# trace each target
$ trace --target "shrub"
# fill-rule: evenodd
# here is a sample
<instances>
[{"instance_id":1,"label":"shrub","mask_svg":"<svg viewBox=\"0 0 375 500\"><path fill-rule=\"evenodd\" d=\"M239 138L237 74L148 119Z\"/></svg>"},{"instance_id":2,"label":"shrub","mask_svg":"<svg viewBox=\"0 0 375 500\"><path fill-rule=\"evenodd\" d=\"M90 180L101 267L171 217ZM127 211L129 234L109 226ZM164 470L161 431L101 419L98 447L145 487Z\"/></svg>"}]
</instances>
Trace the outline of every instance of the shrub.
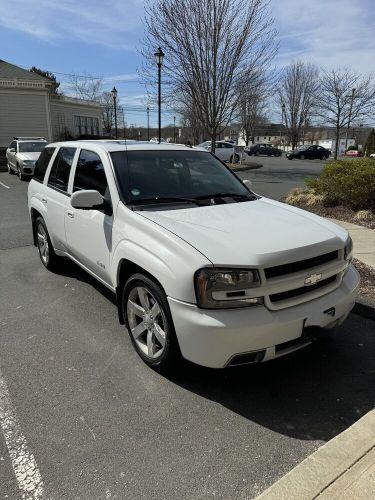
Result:
<instances>
[{"instance_id":1,"label":"shrub","mask_svg":"<svg viewBox=\"0 0 375 500\"><path fill-rule=\"evenodd\" d=\"M330 206L341 205L357 210L362 210L375 209L375 166L372 159L366 158L355 160L339 160L333 161L325 166L320 177L316 179L309 179L305 182L309 188L313 190L316 195L322 196L323 203Z\"/></svg>"}]
</instances>

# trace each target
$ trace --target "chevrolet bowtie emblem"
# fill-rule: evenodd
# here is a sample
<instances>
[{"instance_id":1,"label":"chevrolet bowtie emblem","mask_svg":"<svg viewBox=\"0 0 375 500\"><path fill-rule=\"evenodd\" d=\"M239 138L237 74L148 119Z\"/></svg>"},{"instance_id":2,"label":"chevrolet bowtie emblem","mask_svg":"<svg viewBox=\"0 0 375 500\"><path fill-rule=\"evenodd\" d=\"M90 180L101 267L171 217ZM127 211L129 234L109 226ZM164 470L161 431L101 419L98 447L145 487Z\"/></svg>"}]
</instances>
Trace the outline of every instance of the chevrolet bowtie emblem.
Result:
<instances>
[{"instance_id":1,"label":"chevrolet bowtie emblem","mask_svg":"<svg viewBox=\"0 0 375 500\"><path fill-rule=\"evenodd\" d=\"M322 275L323 274L313 274L311 275L306 277L304 281L305 285L313 285L317 283L321 279Z\"/></svg>"}]
</instances>

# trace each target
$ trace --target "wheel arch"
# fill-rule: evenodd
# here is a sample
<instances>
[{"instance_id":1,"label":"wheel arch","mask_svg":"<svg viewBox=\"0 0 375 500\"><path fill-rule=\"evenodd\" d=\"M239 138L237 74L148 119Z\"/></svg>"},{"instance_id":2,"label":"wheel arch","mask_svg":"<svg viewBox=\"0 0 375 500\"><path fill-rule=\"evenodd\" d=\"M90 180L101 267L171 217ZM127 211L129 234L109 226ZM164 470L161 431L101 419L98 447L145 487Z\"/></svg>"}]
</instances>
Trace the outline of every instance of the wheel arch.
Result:
<instances>
[{"instance_id":1,"label":"wheel arch","mask_svg":"<svg viewBox=\"0 0 375 500\"><path fill-rule=\"evenodd\" d=\"M157 284L165 293L165 289L158 279L148 271L142 267L131 260L125 258L120 260L117 271L116 301L117 302L118 316L120 324L125 324L122 308L121 299L122 301L122 290L124 285L129 278L133 275L137 273L143 274L149 278Z\"/></svg>"},{"instance_id":2,"label":"wheel arch","mask_svg":"<svg viewBox=\"0 0 375 500\"><path fill-rule=\"evenodd\" d=\"M33 207L32 207L30 211L31 220L32 226L33 240L34 246L37 246L35 230L35 223L38 216L42 217L44 221L44 219L42 213L37 209Z\"/></svg>"}]
</instances>

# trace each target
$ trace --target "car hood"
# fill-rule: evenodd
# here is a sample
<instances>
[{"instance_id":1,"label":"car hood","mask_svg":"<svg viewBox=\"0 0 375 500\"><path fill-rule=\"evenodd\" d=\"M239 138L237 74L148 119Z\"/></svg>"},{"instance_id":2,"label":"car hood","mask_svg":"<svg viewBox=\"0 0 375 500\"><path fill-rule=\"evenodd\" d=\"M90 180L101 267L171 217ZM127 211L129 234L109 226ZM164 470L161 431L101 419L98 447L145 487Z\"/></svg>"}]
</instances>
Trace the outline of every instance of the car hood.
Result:
<instances>
[{"instance_id":1,"label":"car hood","mask_svg":"<svg viewBox=\"0 0 375 500\"><path fill-rule=\"evenodd\" d=\"M35 161L39 158L40 154L40 152L24 152L22 153L18 153L17 156L18 159L23 161L27 160L31 160Z\"/></svg>"},{"instance_id":2,"label":"car hood","mask_svg":"<svg viewBox=\"0 0 375 500\"><path fill-rule=\"evenodd\" d=\"M254 201L175 210L143 211L137 213L180 237L199 251L215 265L230 266L252 266L263 267L288 263L320 255L343 247L348 233L340 227L320 217L294 207L265 198Z\"/></svg>"}]
</instances>

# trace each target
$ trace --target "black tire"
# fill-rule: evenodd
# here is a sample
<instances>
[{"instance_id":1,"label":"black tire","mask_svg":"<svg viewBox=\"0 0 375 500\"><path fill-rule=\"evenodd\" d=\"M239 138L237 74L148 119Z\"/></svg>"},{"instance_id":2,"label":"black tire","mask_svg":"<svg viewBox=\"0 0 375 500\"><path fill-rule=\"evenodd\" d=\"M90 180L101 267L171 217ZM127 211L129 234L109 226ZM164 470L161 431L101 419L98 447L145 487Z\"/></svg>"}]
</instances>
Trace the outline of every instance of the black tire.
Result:
<instances>
[{"instance_id":1,"label":"black tire","mask_svg":"<svg viewBox=\"0 0 375 500\"><path fill-rule=\"evenodd\" d=\"M290 161L294 159L292 158L294 157L288 156L288 160L290 160Z\"/></svg>"},{"instance_id":2,"label":"black tire","mask_svg":"<svg viewBox=\"0 0 375 500\"><path fill-rule=\"evenodd\" d=\"M254 155L257 156L259 156L260 152L259 154L259 151L255 151Z\"/></svg>"},{"instance_id":3,"label":"black tire","mask_svg":"<svg viewBox=\"0 0 375 500\"><path fill-rule=\"evenodd\" d=\"M237 154L235 154L233 159L233 154L230 158L229 162L232 163L238 163L240 159L239 155Z\"/></svg>"},{"instance_id":4,"label":"black tire","mask_svg":"<svg viewBox=\"0 0 375 500\"><path fill-rule=\"evenodd\" d=\"M20 168L18 164L17 165L17 173L18 177L21 181L25 180L25 176L22 173Z\"/></svg>"},{"instance_id":5,"label":"black tire","mask_svg":"<svg viewBox=\"0 0 375 500\"><path fill-rule=\"evenodd\" d=\"M305 156L304 155L300 155L299 158L299 159L304 160L305 158Z\"/></svg>"},{"instance_id":6,"label":"black tire","mask_svg":"<svg viewBox=\"0 0 375 500\"><path fill-rule=\"evenodd\" d=\"M125 325L128 331L130 338L137 353L145 363L157 371L165 373L173 370L181 359L181 355L167 298L163 289L154 281L147 276L140 273L136 273L128 279L124 286L122 291L121 304ZM133 295L138 293L139 288L147 291L149 295L148 303L150 306L146 313L150 313L156 301L161 311L156 318L151 317L151 321L154 325L157 322L164 334L164 346L160 345L161 352L154 354L155 357L150 356L144 351L148 350L148 341L149 335L154 342L158 343L158 339L154 333L153 326L147 327L138 335L136 340L132 332L130 322L133 322L133 331L135 318L137 317L139 321L138 326L146 321L145 316L142 317L130 311L130 315L128 318L128 308L129 296L134 301ZM137 306L142 308L142 303ZM154 300L153 304L150 299Z\"/></svg>"},{"instance_id":7,"label":"black tire","mask_svg":"<svg viewBox=\"0 0 375 500\"><path fill-rule=\"evenodd\" d=\"M34 226L34 231L36 244L38 249L40 258L43 264L48 270L52 271L57 269L59 265L61 259L55 254L44 219L40 216L38 216L35 221ZM43 252L43 245L41 239L43 237L45 237L45 245L47 245L48 253L47 258L45 252Z\"/></svg>"},{"instance_id":8,"label":"black tire","mask_svg":"<svg viewBox=\"0 0 375 500\"><path fill-rule=\"evenodd\" d=\"M327 160L328 158L328 156L324 155L322 158L322 160Z\"/></svg>"},{"instance_id":9,"label":"black tire","mask_svg":"<svg viewBox=\"0 0 375 500\"><path fill-rule=\"evenodd\" d=\"M8 161L7 164L7 170L9 175L14 175L14 172L9 163Z\"/></svg>"}]
</instances>

